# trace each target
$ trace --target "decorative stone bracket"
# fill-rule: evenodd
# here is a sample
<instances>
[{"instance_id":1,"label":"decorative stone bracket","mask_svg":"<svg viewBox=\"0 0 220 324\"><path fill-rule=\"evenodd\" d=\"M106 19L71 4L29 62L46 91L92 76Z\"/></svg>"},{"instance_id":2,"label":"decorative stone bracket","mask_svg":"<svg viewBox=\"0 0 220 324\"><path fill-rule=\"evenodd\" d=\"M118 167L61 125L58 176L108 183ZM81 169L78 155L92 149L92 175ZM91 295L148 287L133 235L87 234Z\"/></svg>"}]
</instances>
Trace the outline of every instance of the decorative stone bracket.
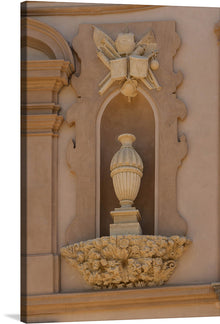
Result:
<instances>
[{"instance_id":1,"label":"decorative stone bracket","mask_svg":"<svg viewBox=\"0 0 220 324\"><path fill-rule=\"evenodd\" d=\"M70 245L61 249L61 254L72 266L77 267L86 282L96 289L109 288L107 289L116 288L149 287L163 285L170 277L176 268L178 260L187 246L192 242L184 237L174 236L170 237L158 236L132 235L119 235L117 236L103 237Z\"/></svg>"}]
</instances>

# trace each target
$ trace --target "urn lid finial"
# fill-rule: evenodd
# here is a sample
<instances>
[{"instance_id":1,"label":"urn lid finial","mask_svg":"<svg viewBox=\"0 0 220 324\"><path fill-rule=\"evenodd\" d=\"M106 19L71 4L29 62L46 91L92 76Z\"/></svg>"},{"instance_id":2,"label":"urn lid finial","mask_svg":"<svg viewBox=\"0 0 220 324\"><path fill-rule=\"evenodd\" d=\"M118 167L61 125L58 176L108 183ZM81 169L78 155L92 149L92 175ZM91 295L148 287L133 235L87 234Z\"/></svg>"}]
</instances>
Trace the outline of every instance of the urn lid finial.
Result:
<instances>
[{"instance_id":1,"label":"urn lid finial","mask_svg":"<svg viewBox=\"0 0 220 324\"><path fill-rule=\"evenodd\" d=\"M133 134L125 133L126 134L122 134L118 136L118 141L123 145L130 145L128 146L132 145L132 144L136 139L136 138Z\"/></svg>"}]
</instances>

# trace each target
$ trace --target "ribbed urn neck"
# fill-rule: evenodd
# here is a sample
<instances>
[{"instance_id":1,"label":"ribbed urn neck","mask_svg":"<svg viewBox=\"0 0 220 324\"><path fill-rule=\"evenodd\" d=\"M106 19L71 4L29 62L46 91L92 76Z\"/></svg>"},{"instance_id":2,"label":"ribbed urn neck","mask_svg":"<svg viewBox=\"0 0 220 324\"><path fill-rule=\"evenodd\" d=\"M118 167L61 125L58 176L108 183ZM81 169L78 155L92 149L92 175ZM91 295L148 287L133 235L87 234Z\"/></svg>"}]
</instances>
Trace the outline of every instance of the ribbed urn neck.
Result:
<instances>
[{"instance_id":1,"label":"ribbed urn neck","mask_svg":"<svg viewBox=\"0 0 220 324\"><path fill-rule=\"evenodd\" d=\"M132 146L132 144L136 139L136 137L132 134L126 133L124 134L120 134L122 135L118 136L118 141L124 146Z\"/></svg>"}]
</instances>

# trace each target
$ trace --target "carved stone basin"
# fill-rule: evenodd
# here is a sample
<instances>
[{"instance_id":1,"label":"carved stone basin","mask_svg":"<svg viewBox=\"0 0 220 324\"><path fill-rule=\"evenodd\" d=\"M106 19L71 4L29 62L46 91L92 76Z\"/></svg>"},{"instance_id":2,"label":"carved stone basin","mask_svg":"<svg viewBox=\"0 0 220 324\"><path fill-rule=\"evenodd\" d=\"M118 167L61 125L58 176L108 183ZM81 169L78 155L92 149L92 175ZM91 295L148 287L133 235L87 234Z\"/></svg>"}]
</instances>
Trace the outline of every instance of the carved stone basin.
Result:
<instances>
[{"instance_id":1,"label":"carved stone basin","mask_svg":"<svg viewBox=\"0 0 220 324\"><path fill-rule=\"evenodd\" d=\"M107 236L74 244L61 248L61 254L68 262L79 270L85 281L95 289L114 288L150 287L163 285L170 277L176 268L178 260L187 246L192 242L185 237L173 236L169 237L148 235L118 235L116 236Z\"/></svg>"}]
</instances>

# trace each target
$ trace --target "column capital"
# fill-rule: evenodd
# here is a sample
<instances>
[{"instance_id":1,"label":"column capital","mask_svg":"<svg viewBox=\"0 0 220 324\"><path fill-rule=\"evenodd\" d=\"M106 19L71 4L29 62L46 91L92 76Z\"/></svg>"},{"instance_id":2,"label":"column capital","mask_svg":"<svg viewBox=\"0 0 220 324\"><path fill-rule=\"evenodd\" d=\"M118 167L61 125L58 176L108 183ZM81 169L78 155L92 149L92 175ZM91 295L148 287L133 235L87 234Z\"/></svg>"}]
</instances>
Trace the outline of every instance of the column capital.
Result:
<instances>
[{"instance_id":1,"label":"column capital","mask_svg":"<svg viewBox=\"0 0 220 324\"><path fill-rule=\"evenodd\" d=\"M41 135L45 136L47 135L54 136L58 136L58 132L63 122L63 117L56 114L43 114L41 115L24 115L21 117L22 133L22 134L29 135Z\"/></svg>"},{"instance_id":2,"label":"column capital","mask_svg":"<svg viewBox=\"0 0 220 324\"><path fill-rule=\"evenodd\" d=\"M60 60L45 60L40 61L27 61L21 63L21 74L22 96L22 104L30 104L43 103L48 102L56 104L58 103L58 94L62 87L68 85L69 77L73 73L72 66L68 61Z\"/></svg>"}]
</instances>

